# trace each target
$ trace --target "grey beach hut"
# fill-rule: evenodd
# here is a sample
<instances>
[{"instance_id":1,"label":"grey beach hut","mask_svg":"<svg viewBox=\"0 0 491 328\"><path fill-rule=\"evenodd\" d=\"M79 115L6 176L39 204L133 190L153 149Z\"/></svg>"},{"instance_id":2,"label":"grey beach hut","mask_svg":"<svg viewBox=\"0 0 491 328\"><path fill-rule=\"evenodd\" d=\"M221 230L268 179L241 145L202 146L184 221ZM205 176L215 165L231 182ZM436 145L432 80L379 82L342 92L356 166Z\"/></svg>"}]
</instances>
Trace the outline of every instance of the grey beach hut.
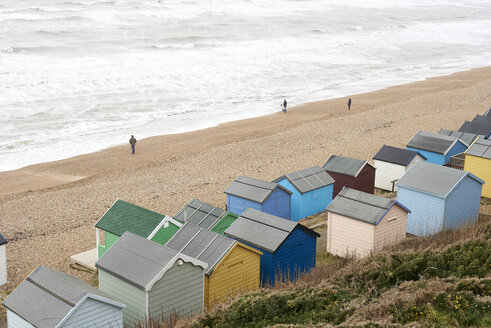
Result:
<instances>
[{"instance_id":1,"label":"grey beach hut","mask_svg":"<svg viewBox=\"0 0 491 328\"><path fill-rule=\"evenodd\" d=\"M178 252L170 248L131 233L126 231L119 240L95 263L99 271L99 286L100 290L127 305L124 314L124 323L130 327L140 322L166 320L172 316L183 317L202 311L204 304L204 274L207 264L196 259Z\"/></svg>"}]
</instances>

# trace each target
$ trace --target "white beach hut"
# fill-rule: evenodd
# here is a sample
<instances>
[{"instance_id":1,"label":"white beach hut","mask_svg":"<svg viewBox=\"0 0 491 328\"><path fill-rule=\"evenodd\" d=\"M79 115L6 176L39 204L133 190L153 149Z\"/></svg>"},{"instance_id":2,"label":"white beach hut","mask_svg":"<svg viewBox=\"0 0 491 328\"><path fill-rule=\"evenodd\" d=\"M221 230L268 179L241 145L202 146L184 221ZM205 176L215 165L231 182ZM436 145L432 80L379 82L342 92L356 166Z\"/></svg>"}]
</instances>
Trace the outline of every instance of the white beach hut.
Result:
<instances>
[{"instance_id":1,"label":"white beach hut","mask_svg":"<svg viewBox=\"0 0 491 328\"><path fill-rule=\"evenodd\" d=\"M0 286L1 286L7 283L7 270L6 251L6 247L7 241L0 233Z\"/></svg>"}]
</instances>

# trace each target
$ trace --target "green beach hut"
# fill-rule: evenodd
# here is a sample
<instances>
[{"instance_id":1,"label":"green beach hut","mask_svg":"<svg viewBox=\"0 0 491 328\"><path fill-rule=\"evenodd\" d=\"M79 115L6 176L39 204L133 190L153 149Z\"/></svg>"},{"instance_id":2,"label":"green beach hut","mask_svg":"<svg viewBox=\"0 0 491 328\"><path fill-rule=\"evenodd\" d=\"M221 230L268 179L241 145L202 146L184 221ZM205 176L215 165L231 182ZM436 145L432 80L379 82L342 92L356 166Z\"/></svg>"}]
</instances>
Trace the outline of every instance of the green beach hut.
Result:
<instances>
[{"instance_id":1,"label":"green beach hut","mask_svg":"<svg viewBox=\"0 0 491 328\"><path fill-rule=\"evenodd\" d=\"M127 231L164 245L178 230L183 225L169 216L164 215L118 199L95 224L96 232L98 259Z\"/></svg>"}]
</instances>

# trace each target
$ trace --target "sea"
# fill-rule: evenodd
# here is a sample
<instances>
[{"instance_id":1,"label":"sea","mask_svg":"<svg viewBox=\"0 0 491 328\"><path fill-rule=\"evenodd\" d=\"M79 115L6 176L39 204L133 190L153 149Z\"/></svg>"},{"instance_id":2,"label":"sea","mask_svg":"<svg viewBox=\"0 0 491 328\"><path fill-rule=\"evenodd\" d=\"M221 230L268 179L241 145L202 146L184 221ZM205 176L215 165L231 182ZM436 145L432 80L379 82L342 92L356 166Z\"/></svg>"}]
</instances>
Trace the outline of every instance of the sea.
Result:
<instances>
[{"instance_id":1,"label":"sea","mask_svg":"<svg viewBox=\"0 0 491 328\"><path fill-rule=\"evenodd\" d=\"M280 104L285 97L291 106L310 101L347 96L491 64L491 1L474 0L221 0L0 0L0 171L12 170L32 164L56 160L97 151L114 145L127 144L132 133L138 139L156 135L171 134L207 128L225 122L260 116L280 111Z\"/></svg>"}]
</instances>

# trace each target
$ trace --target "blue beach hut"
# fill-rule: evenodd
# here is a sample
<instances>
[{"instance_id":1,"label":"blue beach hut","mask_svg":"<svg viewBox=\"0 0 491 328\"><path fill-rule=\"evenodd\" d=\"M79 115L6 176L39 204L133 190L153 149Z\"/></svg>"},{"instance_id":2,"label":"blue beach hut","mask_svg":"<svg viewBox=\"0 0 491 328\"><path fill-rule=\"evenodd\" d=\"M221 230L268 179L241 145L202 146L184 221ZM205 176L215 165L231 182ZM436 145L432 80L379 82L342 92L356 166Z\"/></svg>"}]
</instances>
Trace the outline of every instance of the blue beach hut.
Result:
<instances>
[{"instance_id":1,"label":"blue beach hut","mask_svg":"<svg viewBox=\"0 0 491 328\"><path fill-rule=\"evenodd\" d=\"M297 278L299 274L307 272L316 265L316 238L321 236L318 233L298 223L290 221L250 208L242 213L225 231L225 235L242 242L259 250L263 253L260 260L260 267L261 281L263 286L269 284L274 285L276 279L287 280L293 280Z\"/></svg>"},{"instance_id":2,"label":"blue beach hut","mask_svg":"<svg viewBox=\"0 0 491 328\"><path fill-rule=\"evenodd\" d=\"M227 198L227 210L238 215L242 214L243 211L249 208L253 208L263 212L271 214L289 220L290 216L291 191L276 183L264 181L244 176L239 176L236 180L229 185L225 191Z\"/></svg>"},{"instance_id":3,"label":"blue beach hut","mask_svg":"<svg viewBox=\"0 0 491 328\"><path fill-rule=\"evenodd\" d=\"M437 165L427 162L417 161L396 184L398 187L397 200L411 210L408 216L407 232L414 235L423 236L433 234L446 229L455 229L463 225L475 222L479 214L481 193L484 181L472 174L465 171Z\"/></svg>"},{"instance_id":4,"label":"blue beach hut","mask_svg":"<svg viewBox=\"0 0 491 328\"><path fill-rule=\"evenodd\" d=\"M451 156L465 152L467 149L468 145L464 143L461 139L455 136L451 136L423 131L420 130L413 136L406 146L407 149L419 152L422 155L427 158L427 162L442 165L447 164L450 160Z\"/></svg>"},{"instance_id":5,"label":"blue beach hut","mask_svg":"<svg viewBox=\"0 0 491 328\"><path fill-rule=\"evenodd\" d=\"M291 200L291 213L290 217L292 221L298 221L308 216L316 214L324 210L332 200L333 194L334 179L323 169L319 166L315 166L310 168L295 172L289 173L278 178L272 181L286 188L292 193Z\"/></svg>"}]
</instances>

